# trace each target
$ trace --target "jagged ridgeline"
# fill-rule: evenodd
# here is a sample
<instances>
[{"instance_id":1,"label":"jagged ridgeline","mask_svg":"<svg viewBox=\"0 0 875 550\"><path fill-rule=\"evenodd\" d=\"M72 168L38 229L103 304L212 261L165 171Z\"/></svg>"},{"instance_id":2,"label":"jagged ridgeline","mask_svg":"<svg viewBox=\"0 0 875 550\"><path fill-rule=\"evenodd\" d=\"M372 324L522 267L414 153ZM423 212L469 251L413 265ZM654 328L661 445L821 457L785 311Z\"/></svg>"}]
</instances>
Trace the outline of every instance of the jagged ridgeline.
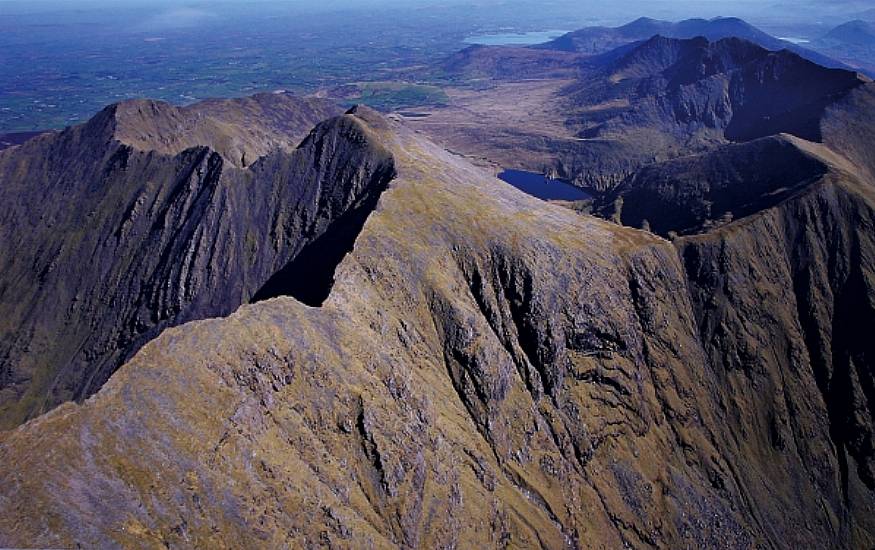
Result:
<instances>
[{"instance_id":1,"label":"jagged ridgeline","mask_svg":"<svg viewBox=\"0 0 875 550\"><path fill-rule=\"evenodd\" d=\"M210 145L171 153L140 150L98 130L118 124L121 108L157 118L167 105L128 104L106 110L90 124L10 150L0 158L24 198L7 217L26 259L2 292L43 305L43 310L17 303L3 319L58 332L53 345L22 332L34 352L70 366L67 337L102 353L124 346L92 347L81 343L128 331L119 318L151 323L129 343L140 349L83 404L66 403L0 437L0 465L0 488L0 546L182 547L553 548L639 548L870 547L875 541L872 339L867 333L875 321L875 200L871 176L857 161L799 138L775 137L679 164L683 170L708 176L711 164L787 157L798 164L791 191L766 198L778 177L768 171L748 185L758 198L742 218L717 229L705 227L696 210L709 193L681 201L656 193L685 214L678 219L697 233L673 242L526 196L397 122L363 108L318 124L296 149L271 153L243 168ZM857 97L831 119L851 144L864 100ZM123 351L78 363L91 389ZM328 287L301 289L298 276L314 265ZM221 316L166 329L143 346L134 341L187 318ZM51 387L24 376L14 391ZM649 190L667 166L638 181ZM714 202L737 200L715 185ZM33 269L50 283L33 283Z\"/></svg>"},{"instance_id":2,"label":"jagged ridgeline","mask_svg":"<svg viewBox=\"0 0 875 550\"><path fill-rule=\"evenodd\" d=\"M357 231L358 212L371 208L394 174L392 156L351 116L327 119L338 112L330 102L296 99L286 95L264 95L244 100L212 101L182 109L151 101L132 101L108 107L87 124L38 138L0 155L0 197L5 206L0 218L0 273L0 361L0 427L10 428L69 399L81 400L96 391L121 364L164 329L187 321L228 315L244 303L282 290L316 306L326 297L335 266ZM303 267L293 261L303 253L309 258Z\"/></svg>"}]
</instances>

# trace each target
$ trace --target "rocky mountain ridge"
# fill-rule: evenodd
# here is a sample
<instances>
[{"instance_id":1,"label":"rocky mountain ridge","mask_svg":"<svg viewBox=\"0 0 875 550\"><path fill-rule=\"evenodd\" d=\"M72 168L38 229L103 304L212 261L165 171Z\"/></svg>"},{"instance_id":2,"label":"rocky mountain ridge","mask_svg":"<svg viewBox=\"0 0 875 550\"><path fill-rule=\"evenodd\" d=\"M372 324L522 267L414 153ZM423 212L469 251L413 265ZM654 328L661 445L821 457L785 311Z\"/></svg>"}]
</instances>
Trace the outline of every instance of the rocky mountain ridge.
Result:
<instances>
[{"instance_id":1,"label":"rocky mountain ridge","mask_svg":"<svg viewBox=\"0 0 875 550\"><path fill-rule=\"evenodd\" d=\"M86 402L64 404L0 437L0 467L0 545L135 547L157 546L638 548L867 547L875 543L873 461L873 351L864 331L875 319L875 188L851 158L787 135L733 146L727 160L779 153L821 177L718 229L670 242L645 231L626 228L524 195L410 130L404 123L359 109L319 126L295 153L304 166L321 151L357 174L380 173L387 188L367 212L333 275L327 298L308 305L277 286L268 296L225 317L169 328L139 350ZM837 125L863 102L855 91L829 118ZM279 176L293 160L278 152L265 172ZM307 189L307 169L278 188Z\"/></svg>"},{"instance_id":2,"label":"rocky mountain ridge","mask_svg":"<svg viewBox=\"0 0 875 550\"><path fill-rule=\"evenodd\" d=\"M265 141L258 146L273 151L242 169L212 147L254 143L262 128L256 123L230 140L223 134L176 134L181 116L194 113L153 102L138 101L111 106L84 125L41 137L0 153L0 198L9 206L0 217L0 241L4 250L0 288L3 324L0 336L0 408L3 427L9 428L64 401L85 398L99 388L121 363L165 328L195 319L227 315L257 295L270 280L310 245L331 236L329 229L378 197L393 174L391 157L381 148L371 146L363 130L350 117L334 119L315 128L292 152ZM301 124L315 125L336 108L313 110L298 99L273 97L268 100L281 108L273 115L282 119L285 110L296 110L299 119L287 118L279 128L300 128L281 137L288 144L308 134ZM245 106L262 103L267 98L259 97L239 102ZM206 127L214 125L206 118L190 117ZM181 148L207 135L203 145ZM323 290L301 289L317 299ZM155 147L145 151L145 138L155 141ZM233 129L232 121L224 120L223 127ZM151 123L133 125L143 117ZM132 140L132 127L141 131ZM200 106L215 108L220 102Z\"/></svg>"}]
</instances>

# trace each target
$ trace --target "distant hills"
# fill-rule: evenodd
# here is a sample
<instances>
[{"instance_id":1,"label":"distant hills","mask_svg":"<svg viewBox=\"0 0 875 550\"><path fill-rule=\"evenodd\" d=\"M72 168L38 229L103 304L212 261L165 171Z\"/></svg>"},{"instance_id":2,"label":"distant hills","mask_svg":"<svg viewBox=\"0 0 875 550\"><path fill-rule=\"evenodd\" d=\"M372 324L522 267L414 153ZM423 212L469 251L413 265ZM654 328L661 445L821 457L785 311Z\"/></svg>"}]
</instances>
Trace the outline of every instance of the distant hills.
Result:
<instances>
[{"instance_id":1,"label":"distant hills","mask_svg":"<svg viewBox=\"0 0 875 550\"><path fill-rule=\"evenodd\" d=\"M822 37L812 42L811 46L870 75L875 75L875 22L866 21L861 19L857 19L837 26Z\"/></svg>"},{"instance_id":2,"label":"distant hills","mask_svg":"<svg viewBox=\"0 0 875 550\"><path fill-rule=\"evenodd\" d=\"M440 64L438 68L441 76L468 83L481 79L496 79L509 80L531 78L573 78L577 76L580 63L587 57L577 52L569 51L538 50L520 47L488 46L472 45L451 56Z\"/></svg>"},{"instance_id":3,"label":"distant hills","mask_svg":"<svg viewBox=\"0 0 875 550\"><path fill-rule=\"evenodd\" d=\"M784 42L769 35L738 18L719 18L710 20L698 18L672 22L643 17L619 27L589 27L570 32L549 42L536 46L537 48L580 52L592 55L600 54L633 41L645 40L655 35L660 35L671 38L689 38L700 36L713 40L734 36L756 42L783 46Z\"/></svg>"},{"instance_id":4,"label":"distant hills","mask_svg":"<svg viewBox=\"0 0 875 550\"><path fill-rule=\"evenodd\" d=\"M704 38L674 39L655 36L618 59L610 61L590 72L576 84L563 90L570 110L583 109L572 123L582 138L606 137L626 133L633 128L650 127L685 140L713 129L730 141L745 141L785 131L806 139L819 140L818 122L825 105L863 82L854 72L822 67L788 51L771 52L751 42L736 38L726 38L712 42ZM592 110L593 105L617 104L622 99L628 100L628 107L613 110Z\"/></svg>"},{"instance_id":5,"label":"distant hills","mask_svg":"<svg viewBox=\"0 0 875 550\"><path fill-rule=\"evenodd\" d=\"M826 67L837 68L849 68L845 64L820 53L770 35L739 18L731 17L723 17L711 19L694 18L676 22L671 22L643 17L620 27L589 27L568 33L547 43L535 46L540 49L571 51L592 55L598 55L627 44L648 39L655 35L671 38L687 39L701 36L713 41L731 37L740 38L750 41L766 49L775 51L785 49L792 51L802 57Z\"/></svg>"},{"instance_id":6,"label":"distant hills","mask_svg":"<svg viewBox=\"0 0 875 550\"><path fill-rule=\"evenodd\" d=\"M859 20L854 20L836 27L825 36L823 40L828 40L840 42L847 44L857 45L870 47L875 46L875 23Z\"/></svg>"},{"instance_id":7,"label":"distant hills","mask_svg":"<svg viewBox=\"0 0 875 550\"><path fill-rule=\"evenodd\" d=\"M548 42L527 47L505 46L471 46L450 57L438 66L441 76L451 75L453 80L467 81L488 78L506 80L515 80L531 78L573 78L584 68L600 65L618 59L628 52L655 36L677 39L687 39L702 37L712 42L728 38L739 38L771 51L786 50L823 67L860 71L870 77L875 76L875 65L870 60L875 37L873 25L862 20L850 22L835 29L822 39L810 43L813 49L774 37L737 17L723 17L711 19L696 18L673 22L643 17L619 27L588 27L568 33Z\"/></svg>"}]
</instances>

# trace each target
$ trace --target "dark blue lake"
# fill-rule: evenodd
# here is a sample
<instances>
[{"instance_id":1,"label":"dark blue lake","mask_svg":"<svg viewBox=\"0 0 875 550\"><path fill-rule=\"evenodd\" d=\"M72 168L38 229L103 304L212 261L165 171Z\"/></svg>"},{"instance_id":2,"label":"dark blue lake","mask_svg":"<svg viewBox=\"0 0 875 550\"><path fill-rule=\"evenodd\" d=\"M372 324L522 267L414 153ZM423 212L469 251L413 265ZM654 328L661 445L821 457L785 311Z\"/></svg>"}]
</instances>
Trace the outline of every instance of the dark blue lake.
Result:
<instances>
[{"instance_id":1,"label":"dark blue lake","mask_svg":"<svg viewBox=\"0 0 875 550\"><path fill-rule=\"evenodd\" d=\"M531 195L544 200L557 200L574 201L590 199L591 195L580 189L566 182L560 180L550 179L541 174L516 170L505 170L499 174L498 178Z\"/></svg>"}]
</instances>

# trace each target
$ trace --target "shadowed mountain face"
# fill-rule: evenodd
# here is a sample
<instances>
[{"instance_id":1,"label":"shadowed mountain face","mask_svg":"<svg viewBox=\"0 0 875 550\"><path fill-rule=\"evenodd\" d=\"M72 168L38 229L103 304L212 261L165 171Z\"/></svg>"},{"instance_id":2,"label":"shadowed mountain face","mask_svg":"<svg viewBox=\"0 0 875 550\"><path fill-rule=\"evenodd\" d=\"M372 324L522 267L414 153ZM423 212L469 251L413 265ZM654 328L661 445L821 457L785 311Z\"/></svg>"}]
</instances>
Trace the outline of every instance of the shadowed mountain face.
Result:
<instances>
[{"instance_id":1,"label":"shadowed mountain face","mask_svg":"<svg viewBox=\"0 0 875 550\"><path fill-rule=\"evenodd\" d=\"M596 209L603 216L633 227L644 227L664 236L671 232L682 234L703 232L717 223L727 223L740 217L745 217L780 203L821 178L829 169L827 162L805 150L798 140L787 137L769 137L739 145L729 145L708 153L684 157L643 168L602 198Z\"/></svg>"},{"instance_id":2,"label":"shadowed mountain face","mask_svg":"<svg viewBox=\"0 0 875 550\"><path fill-rule=\"evenodd\" d=\"M536 83L522 77L511 81L495 78L479 99L458 93L465 103L431 111L428 117L410 122L449 148L505 167L550 173L597 192L609 191L643 166L694 153L703 153L731 142L742 143L784 132L811 141L837 143L843 139L837 127L851 125L859 135L867 133L870 109L855 109L856 116L865 117L859 124L848 118L827 134L823 127L835 106L847 103L852 96L865 103L869 93L856 94L871 81L855 72L821 67L788 51L772 52L744 39L728 38L712 42L704 38L678 39L655 36L646 41L587 59L567 59L567 73L559 79L545 75ZM553 61L557 52L534 49ZM869 142L853 138L847 146ZM502 56L501 49L492 49L492 55Z\"/></svg>"},{"instance_id":3,"label":"shadowed mountain face","mask_svg":"<svg viewBox=\"0 0 875 550\"><path fill-rule=\"evenodd\" d=\"M594 209L601 215L635 227L645 227L661 235L699 233L777 204L822 180L827 172L838 170L862 182L875 182L875 159L871 145L875 139L875 87L869 83L858 87L834 102L820 114L816 135L824 144L818 144L786 135L763 138L741 144L724 145L707 152L652 164L634 172L619 185L599 198Z\"/></svg>"},{"instance_id":4,"label":"shadowed mountain face","mask_svg":"<svg viewBox=\"0 0 875 550\"><path fill-rule=\"evenodd\" d=\"M170 327L143 347L83 404L67 403L0 437L0 546L225 546L427 548L463 547L630 548L871 547L875 540L872 339L865 333L875 320L875 185L852 161L821 145L783 136L727 146L706 156L675 161L634 182L683 215L678 221L701 232L672 242L526 196L398 123L361 109L319 125L293 154L275 153L236 173L217 159L223 175L215 181L206 148L172 157L128 151L124 171L132 181L157 181L149 165L206 157L183 177L189 224L149 215L151 203L178 205L157 191L115 222L89 225L75 237L93 250L139 231L138 218L159 241L166 226L193 239L169 238L164 249L137 239L137 262L163 257L156 281L135 305L159 303L158 314L189 304L245 302L258 289L269 289L227 317ZM293 297L303 256L322 238L347 255L329 270L333 282L308 306ZM102 174L118 153L59 146L86 131L81 128L36 143L72 159L85 154ZM59 289L103 268L99 253L81 273L59 261L47 274ZM699 208L709 202L746 216L713 231L704 226ZM89 188L52 180L77 204L88 204ZM127 308L114 293L89 309L107 314ZM215 200L222 197L226 224L206 223ZM59 309L78 311L76 295L56 295ZM40 251L57 240L36 231L30 244ZM667 173L688 174L670 189L657 183ZM861 104L859 98L842 104L845 117ZM784 189L772 162L788 168ZM70 215L93 210L57 207Z\"/></svg>"},{"instance_id":5,"label":"shadowed mountain face","mask_svg":"<svg viewBox=\"0 0 875 550\"><path fill-rule=\"evenodd\" d=\"M731 141L746 141L782 132L790 133L811 140L820 141L819 122L827 105L834 102L865 81L854 73L823 68L788 52L770 52L744 40L726 39L711 43L704 39L676 40L656 36L616 60L606 63L564 91L569 110L579 112L568 121L582 137L592 138L632 132L636 129L655 129L683 140L726 138ZM592 112L591 105L618 105L625 97L629 106Z\"/></svg>"},{"instance_id":6,"label":"shadowed mountain face","mask_svg":"<svg viewBox=\"0 0 875 550\"><path fill-rule=\"evenodd\" d=\"M656 35L679 39L687 39L703 37L711 41L717 41L727 38L737 38L746 40L772 51L789 50L806 59L824 66L834 68L849 68L838 61L820 53L774 37L740 19L732 17L722 17L709 20L696 18L675 22L657 20L644 17L617 28L603 27L590 27L571 32L549 42L533 47L541 49L575 52L588 55L599 55L635 42L645 41Z\"/></svg>"},{"instance_id":7,"label":"shadowed mountain face","mask_svg":"<svg viewBox=\"0 0 875 550\"><path fill-rule=\"evenodd\" d=\"M366 204L372 205L393 175L391 155L370 140L365 130L351 117L334 118L314 129L297 149L287 150L280 145L295 142L335 108L286 98L252 98L238 103L212 102L185 111L155 102L132 102L109 107L85 125L35 139L0 154L0 196L7 207L0 216L0 241L3 251L0 284L0 361L0 426L9 428L66 400L84 398L96 391L124 360L167 327L197 319L227 315L251 299L272 276L331 229L333 223ZM277 111L237 133L231 117L217 119L190 116L197 111L224 109L240 116L251 105ZM226 152L274 150L242 169L213 147ZM275 124L290 109L300 117ZM322 284L330 286L331 270L327 265ZM220 126L227 132L221 135L207 129ZM295 276L305 278L312 276L306 271Z\"/></svg>"}]
</instances>

